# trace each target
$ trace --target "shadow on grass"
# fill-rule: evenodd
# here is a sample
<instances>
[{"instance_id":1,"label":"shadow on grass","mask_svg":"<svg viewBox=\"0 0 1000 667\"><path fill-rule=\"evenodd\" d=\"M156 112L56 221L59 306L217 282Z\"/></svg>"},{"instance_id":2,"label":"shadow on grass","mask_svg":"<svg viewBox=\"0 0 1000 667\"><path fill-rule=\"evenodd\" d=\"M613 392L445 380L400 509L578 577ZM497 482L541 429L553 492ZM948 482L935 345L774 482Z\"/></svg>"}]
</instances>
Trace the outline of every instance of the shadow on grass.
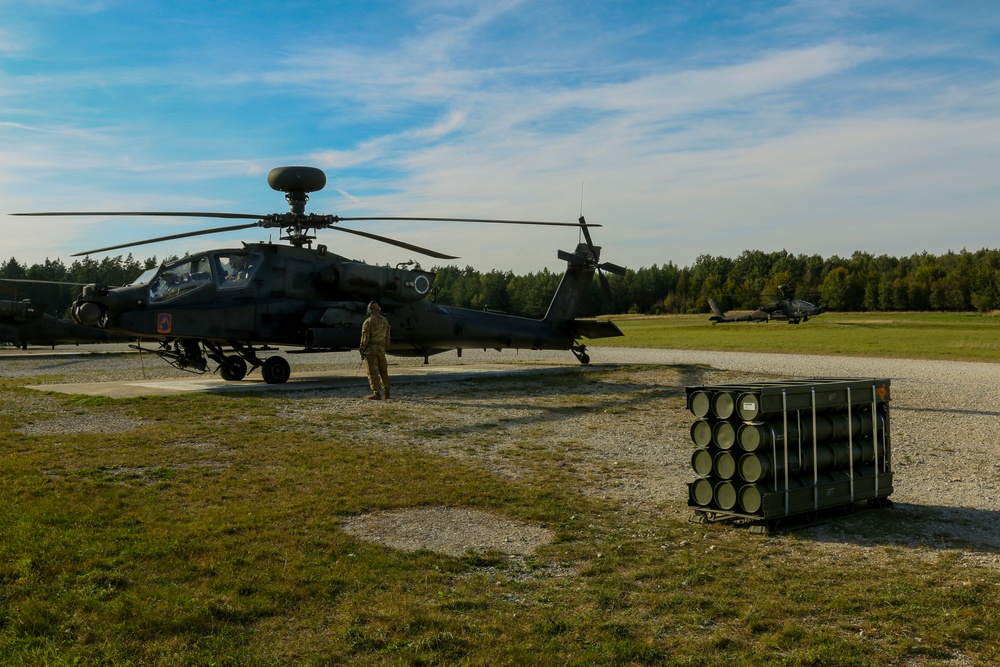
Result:
<instances>
[{"instance_id":1,"label":"shadow on grass","mask_svg":"<svg viewBox=\"0 0 1000 667\"><path fill-rule=\"evenodd\" d=\"M944 551L959 550L996 555L1000 554L1000 511L982 509L906 503L894 503L891 507L857 512L816 525L787 529L803 538L826 542L852 543L861 546L887 546L911 548L917 547Z\"/></svg>"},{"instance_id":2,"label":"shadow on grass","mask_svg":"<svg viewBox=\"0 0 1000 667\"><path fill-rule=\"evenodd\" d=\"M513 394L503 408L508 413L499 424L506 428L516 428L554 422L595 413L625 414L645 410L663 410L662 401L674 399L683 400L685 395L684 385L694 375L711 369L688 370L670 366L665 369L682 371L682 384L653 384L620 378L614 379L589 378L583 375L573 378L583 369L576 369L556 375L550 374L547 378L536 375L525 383L524 390L531 393L520 400ZM477 378L463 385L469 389L457 395L438 394L432 397L436 407L452 410L496 408L495 395L478 400L475 394L510 389L512 377L498 378ZM482 431L482 424L450 425L431 429L439 436L456 436ZM638 371L641 367L623 365L619 366L605 366L601 370ZM545 397L557 399L558 403L539 403L537 399Z\"/></svg>"}]
</instances>

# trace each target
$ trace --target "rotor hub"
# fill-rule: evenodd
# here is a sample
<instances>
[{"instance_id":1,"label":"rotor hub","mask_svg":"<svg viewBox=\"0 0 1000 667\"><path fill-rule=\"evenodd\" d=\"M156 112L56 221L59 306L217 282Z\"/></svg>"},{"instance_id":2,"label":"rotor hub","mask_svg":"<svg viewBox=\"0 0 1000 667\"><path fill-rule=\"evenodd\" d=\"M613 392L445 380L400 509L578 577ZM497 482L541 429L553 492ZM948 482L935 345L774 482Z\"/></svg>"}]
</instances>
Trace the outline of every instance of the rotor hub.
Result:
<instances>
[{"instance_id":1,"label":"rotor hub","mask_svg":"<svg viewBox=\"0 0 1000 667\"><path fill-rule=\"evenodd\" d=\"M268 176L268 183L272 189L283 192L290 208L290 215L276 216L280 221L280 225L285 227L288 235L283 237L297 247L309 246L314 237L307 234L307 230L318 226L306 217L305 210L309 197L308 193L323 189L326 184L326 177L324 172L318 168L302 166L290 166L272 169ZM269 226L269 219L264 219L265 226Z\"/></svg>"}]
</instances>

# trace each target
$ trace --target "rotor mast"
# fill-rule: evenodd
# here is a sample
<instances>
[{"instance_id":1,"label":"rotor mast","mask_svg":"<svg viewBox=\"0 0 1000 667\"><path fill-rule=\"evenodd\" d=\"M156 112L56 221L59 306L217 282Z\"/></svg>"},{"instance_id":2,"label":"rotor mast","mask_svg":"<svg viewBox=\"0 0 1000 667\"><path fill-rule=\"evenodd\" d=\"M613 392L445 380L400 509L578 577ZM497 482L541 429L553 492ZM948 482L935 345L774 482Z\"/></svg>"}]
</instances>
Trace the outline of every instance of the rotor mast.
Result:
<instances>
[{"instance_id":1,"label":"rotor mast","mask_svg":"<svg viewBox=\"0 0 1000 667\"><path fill-rule=\"evenodd\" d=\"M261 227L276 226L284 227L287 234L280 239L287 240L295 247L311 247L312 241L317 236L308 234L308 230L328 226L334 221L328 220L329 216L322 216L323 222L312 220L313 216L305 214L305 208L309 198L309 193L323 189L326 184L325 172L317 168L300 166L274 168L269 172L268 181L271 188L285 193L285 198L291 210L287 214L268 216L261 220Z\"/></svg>"}]
</instances>

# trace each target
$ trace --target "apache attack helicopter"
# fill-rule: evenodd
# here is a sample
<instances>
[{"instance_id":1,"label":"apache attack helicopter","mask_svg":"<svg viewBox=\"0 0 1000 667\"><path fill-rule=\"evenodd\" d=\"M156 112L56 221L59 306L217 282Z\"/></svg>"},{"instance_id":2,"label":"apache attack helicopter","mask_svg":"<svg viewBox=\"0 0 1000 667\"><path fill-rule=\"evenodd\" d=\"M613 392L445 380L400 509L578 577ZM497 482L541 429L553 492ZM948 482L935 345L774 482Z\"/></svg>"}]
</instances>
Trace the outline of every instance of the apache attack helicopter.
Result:
<instances>
[{"instance_id":1,"label":"apache attack helicopter","mask_svg":"<svg viewBox=\"0 0 1000 667\"><path fill-rule=\"evenodd\" d=\"M79 256L162 241L255 227L284 229L282 239L290 244L243 243L243 247L198 252L146 272L129 286L113 288L99 284L87 284L70 309L75 322L115 334L159 341L156 353L176 367L206 373L211 359L224 380L237 381L259 366L267 383L285 383L291 367L283 356L257 356L278 346L298 347L305 351L345 351L358 348L368 303L377 301L391 325L390 355L424 357L450 350L475 349L568 349L585 365L590 359L581 340L624 335L613 322L575 318L596 271L606 292L609 285L602 271L624 274L624 267L599 262L600 248L593 244L588 225L582 217L575 223L493 220L456 218L344 217L304 212L310 193L321 190L327 182L323 170L311 167L280 167L268 174L270 188L284 193L291 211L269 215L193 212L74 212L14 214L39 216L76 215L178 216L256 220L250 223L184 233L81 252ZM436 258L452 260L456 257L371 233L335 226L340 221L401 220L576 226L586 239L572 252L558 251L568 268L542 320L439 305L427 299L436 274L415 268L377 266L339 256L320 243L313 249L311 230L329 229L369 238Z\"/></svg>"},{"instance_id":2,"label":"apache attack helicopter","mask_svg":"<svg viewBox=\"0 0 1000 667\"><path fill-rule=\"evenodd\" d=\"M127 342L136 338L116 336L106 331L84 326L66 319L56 317L47 313L48 308L47 304L36 302L29 298L0 300L0 344L12 345L21 349L27 349L29 345L45 346L74 345L98 343ZM52 285L53 281L24 279L0 278L0 284L8 283L23 284L21 283ZM61 284L82 286L82 283L57 283ZM1 291L11 291L4 287Z\"/></svg>"},{"instance_id":3,"label":"apache attack helicopter","mask_svg":"<svg viewBox=\"0 0 1000 667\"><path fill-rule=\"evenodd\" d=\"M114 335L106 331L85 326L63 319L57 318L46 313L47 306L27 300L0 300L0 343L9 344L25 350L30 345L40 345L51 346L72 344L122 342L126 340L134 340L134 337L125 338Z\"/></svg>"},{"instance_id":4,"label":"apache attack helicopter","mask_svg":"<svg viewBox=\"0 0 1000 667\"><path fill-rule=\"evenodd\" d=\"M786 321L790 324L798 324L824 312L824 308L803 300L786 298L785 294L789 287L782 285L778 287L779 298L774 302L762 305L757 310L736 315L727 315L715 299L707 300L714 315L709 318L712 324L750 321L755 322Z\"/></svg>"}]
</instances>

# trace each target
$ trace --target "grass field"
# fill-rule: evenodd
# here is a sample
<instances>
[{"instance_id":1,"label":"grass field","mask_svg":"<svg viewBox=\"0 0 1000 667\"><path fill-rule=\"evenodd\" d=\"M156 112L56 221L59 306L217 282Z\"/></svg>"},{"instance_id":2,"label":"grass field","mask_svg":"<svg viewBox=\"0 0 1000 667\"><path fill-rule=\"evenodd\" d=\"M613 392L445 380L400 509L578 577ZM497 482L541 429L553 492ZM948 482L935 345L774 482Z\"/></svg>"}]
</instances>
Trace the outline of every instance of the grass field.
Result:
<instances>
[{"instance_id":1,"label":"grass field","mask_svg":"<svg viewBox=\"0 0 1000 667\"><path fill-rule=\"evenodd\" d=\"M659 507L618 501L583 491L602 472L584 468L578 449L584 434L557 434L561 419L595 409L594 400L558 378L535 374L522 381L516 404L533 406L553 418L552 425L512 429L500 420L465 426L446 410L428 411L426 403L401 401L372 406L351 397L312 398L293 394L195 395L125 399L46 395L23 388L31 379L0 379L0 665L835 665L1000 665L1000 572L961 561L960 548L910 549L889 545L839 552L794 534L760 537L727 525L694 525ZM709 326L704 318L622 318L628 345L910 356L991 360L998 318L957 315L828 316L803 324ZM342 529L346 518L381 509L434 506L475 508L552 530L556 539L519 563L499 552L472 552L456 557L429 551L403 551L354 538ZM418 443L458 437L470 451L486 448L501 433L512 439L506 452L518 472L440 454ZM846 541L875 530L904 535L908 529L891 510L853 516L842 525ZM25 427L78 418L108 425L79 432L24 431ZM626 388L645 382L642 372L596 371L593 380ZM625 422L646 405L625 400L613 409ZM684 408L679 392L661 400L675 412Z\"/></svg>"},{"instance_id":2,"label":"grass field","mask_svg":"<svg viewBox=\"0 0 1000 667\"><path fill-rule=\"evenodd\" d=\"M706 315L658 316L612 316L626 336L622 338L602 339L600 345L688 349L752 351L804 354L822 354L1000 362L1000 315L967 313L826 313L799 325L776 322L762 324L746 323L711 324Z\"/></svg>"}]
</instances>

